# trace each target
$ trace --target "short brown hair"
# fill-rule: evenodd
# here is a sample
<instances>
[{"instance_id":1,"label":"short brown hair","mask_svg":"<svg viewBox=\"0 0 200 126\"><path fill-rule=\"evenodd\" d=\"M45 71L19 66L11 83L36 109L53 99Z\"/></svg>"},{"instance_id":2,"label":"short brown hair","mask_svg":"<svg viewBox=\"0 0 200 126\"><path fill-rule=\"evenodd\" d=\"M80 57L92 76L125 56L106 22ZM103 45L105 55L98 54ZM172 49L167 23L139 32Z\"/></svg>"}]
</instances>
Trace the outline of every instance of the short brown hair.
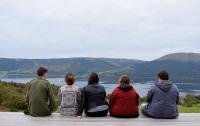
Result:
<instances>
[{"instance_id":1,"label":"short brown hair","mask_svg":"<svg viewBox=\"0 0 200 126\"><path fill-rule=\"evenodd\" d=\"M72 73L68 73L67 75L66 73L65 80L66 84L67 82L67 85L73 85L76 79L75 75Z\"/></svg>"},{"instance_id":2,"label":"short brown hair","mask_svg":"<svg viewBox=\"0 0 200 126\"><path fill-rule=\"evenodd\" d=\"M48 73L48 69L46 67L42 66L40 67L39 67L37 71L37 75L41 77L42 76L46 73Z\"/></svg>"},{"instance_id":3,"label":"short brown hair","mask_svg":"<svg viewBox=\"0 0 200 126\"><path fill-rule=\"evenodd\" d=\"M167 71L161 71L158 73L158 77L162 80L169 80L169 75Z\"/></svg>"},{"instance_id":4,"label":"short brown hair","mask_svg":"<svg viewBox=\"0 0 200 126\"><path fill-rule=\"evenodd\" d=\"M97 73L93 72L90 76L88 80L88 85L95 84L99 83L99 77Z\"/></svg>"}]
</instances>

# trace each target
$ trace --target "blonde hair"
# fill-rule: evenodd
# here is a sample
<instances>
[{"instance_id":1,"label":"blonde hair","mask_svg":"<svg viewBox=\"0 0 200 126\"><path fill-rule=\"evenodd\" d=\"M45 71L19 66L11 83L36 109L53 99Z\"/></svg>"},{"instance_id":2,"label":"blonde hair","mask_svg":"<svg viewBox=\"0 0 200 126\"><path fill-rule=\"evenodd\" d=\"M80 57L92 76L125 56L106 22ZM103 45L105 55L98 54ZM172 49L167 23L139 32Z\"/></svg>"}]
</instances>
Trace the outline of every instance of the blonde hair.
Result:
<instances>
[{"instance_id":1,"label":"blonde hair","mask_svg":"<svg viewBox=\"0 0 200 126\"><path fill-rule=\"evenodd\" d=\"M126 75L122 75L124 76L121 76L119 80L119 84L120 88L126 88L131 86L131 82L130 78Z\"/></svg>"}]
</instances>

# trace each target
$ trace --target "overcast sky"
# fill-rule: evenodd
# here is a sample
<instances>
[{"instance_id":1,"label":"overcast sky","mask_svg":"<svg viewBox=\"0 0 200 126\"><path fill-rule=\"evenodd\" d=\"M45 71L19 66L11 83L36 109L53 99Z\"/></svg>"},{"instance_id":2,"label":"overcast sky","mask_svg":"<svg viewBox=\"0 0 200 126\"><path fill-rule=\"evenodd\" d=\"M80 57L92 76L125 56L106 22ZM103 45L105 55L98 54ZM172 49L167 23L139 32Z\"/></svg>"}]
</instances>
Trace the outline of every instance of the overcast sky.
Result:
<instances>
[{"instance_id":1,"label":"overcast sky","mask_svg":"<svg viewBox=\"0 0 200 126\"><path fill-rule=\"evenodd\" d=\"M0 57L15 58L61 58L72 57L100 57L127 58L149 60L155 59L166 54L176 52L195 52L200 53L200 0L0 0Z\"/></svg>"}]
</instances>

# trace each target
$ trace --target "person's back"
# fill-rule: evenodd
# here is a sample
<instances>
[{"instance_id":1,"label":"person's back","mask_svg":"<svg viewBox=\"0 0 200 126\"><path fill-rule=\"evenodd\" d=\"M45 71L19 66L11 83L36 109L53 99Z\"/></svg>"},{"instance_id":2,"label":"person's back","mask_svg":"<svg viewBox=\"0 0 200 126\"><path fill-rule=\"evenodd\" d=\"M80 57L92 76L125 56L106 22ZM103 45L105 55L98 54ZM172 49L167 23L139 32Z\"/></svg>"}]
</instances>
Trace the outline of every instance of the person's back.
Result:
<instances>
[{"instance_id":1,"label":"person's back","mask_svg":"<svg viewBox=\"0 0 200 126\"><path fill-rule=\"evenodd\" d=\"M26 100L27 106L27 111L26 109L25 114L30 114L32 116L46 116L50 115L54 108L54 99L52 90L49 82L43 78L42 77L38 77L38 78L30 82L29 88L28 91Z\"/></svg>"},{"instance_id":2,"label":"person's back","mask_svg":"<svg viewBox=\"0 0 200 126\"><path fill-rule=\"evenodd\" d=\"M156 118L165 118L170 119L177 118L178 116L177 103L178 105L179 99L179 92L177 86L172 83L168 80L168 73L165 71L161 71L158 75L159 78L157 82L152 87L149 91L147 95L147 100L149 104L142 109L142 111L145 115Z\"/></svg>"},{"instance_id":3,"label":"person's back","mask_svg":"<svg viewBox=\"0 0 200 126\"><path fill-rule=\"evenodd\" d=\"M162 87L160 84L157 84L152 87L153 94L152 100L149 104L148 106L149 110L149 114L153 116L153 117L160 118L176 118L178 115L177 107L178 95L178 91L177 87L173 84L168 82L164 82L162 83L167 83L162 85L170 85L169 86L168 90L167 87L167 86L165 87L163 86L163 89L162 90L159 86L161 86ZM163 90L165 89L167 90Z\"/></svg>"},{"instance_id":4,"label":"person's back","mask_svg":"<svg viewBox=\"0 0 200 126\"><path fill-rule=\"evenodd\" d=\"M66 85L62 86L59 91L58 94L58 101L59 111L61 115L68 116L76 116L78 114L78 110L80 103L81 97L81 93L80 89L76 86L74 85L75 79L75 75L71 73L68 73L65 77L65 79Z\"/></svg>"},{"instance_id":5,"label":"person's back","mask_svg":"<svg viewBox=\"0 0 200 126\"><path fill-rule=\"evenodd\" d=\"M100 105L104 105L107 104L105 101L106 96L104 87L98 84L92 84L94 85L89 85L85 86L82 90L82 92L84 92L86 100L87 100L87 105L85 109L86 109L86 113L88 109L89 112L90 110L90 108L94 108Z\"/></svg>"},{"instance_id":6,"label":"person's back","mask_svg":"<svg viewBox=\"0 0 200 126\"><path fill-rule=\"evenodd\" d=\"M131 86L129 77L127 76L122 76L119 81L120 85L112 92L109 102L109 107L110 115L114 117L123 118L131 118L138 117L139 115L138 109L139 101L139 96L138 94L132 86Z\"/></svg>"},{"instance_id":7,"label":"person's back","mask_svg":"<svg viewBox=\"0 0 200 126\"><path fill-rule=\"evenodd\" d=\"M104 87L98 84L98 75L95 73L93 73L90 78L88 84L90 85L85 86L82 90L82 101L81 108L79 114L80 116L84 109L85 111L86 116L95 116L97 117L102 116L106 116L108 112L108 104L106 100L106 92ZM94 81L90 83L90 80L96 80ZM96 79L91 79L94 78Z\"/></svg>"}]
</instances>

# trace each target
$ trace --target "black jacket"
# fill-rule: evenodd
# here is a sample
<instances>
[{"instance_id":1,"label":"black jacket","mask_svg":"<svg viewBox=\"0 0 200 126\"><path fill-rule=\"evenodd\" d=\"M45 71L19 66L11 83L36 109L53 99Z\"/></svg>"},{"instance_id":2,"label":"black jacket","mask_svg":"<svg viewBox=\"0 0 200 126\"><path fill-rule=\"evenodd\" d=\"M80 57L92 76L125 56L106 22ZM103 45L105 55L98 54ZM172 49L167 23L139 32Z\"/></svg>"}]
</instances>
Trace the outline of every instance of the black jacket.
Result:
<instances>
[{"instance_id":1,"label":"black jacket","mask_svg":"<svg viewBox=\"0 0 200 126\"><path fill-rule=\"evenodd\" d=\"M88 85L84 87L83 88L81 92L81 103L79 109L78 115L82 115L83 111L84 110L85 110L85 114L87 115L89 110L94 108L98 106L104 105L108 105L107 101L106 100L106 93L105 89L102 85L96 84L91 84L93 85Z\"/></svg>"}]
</instances>

